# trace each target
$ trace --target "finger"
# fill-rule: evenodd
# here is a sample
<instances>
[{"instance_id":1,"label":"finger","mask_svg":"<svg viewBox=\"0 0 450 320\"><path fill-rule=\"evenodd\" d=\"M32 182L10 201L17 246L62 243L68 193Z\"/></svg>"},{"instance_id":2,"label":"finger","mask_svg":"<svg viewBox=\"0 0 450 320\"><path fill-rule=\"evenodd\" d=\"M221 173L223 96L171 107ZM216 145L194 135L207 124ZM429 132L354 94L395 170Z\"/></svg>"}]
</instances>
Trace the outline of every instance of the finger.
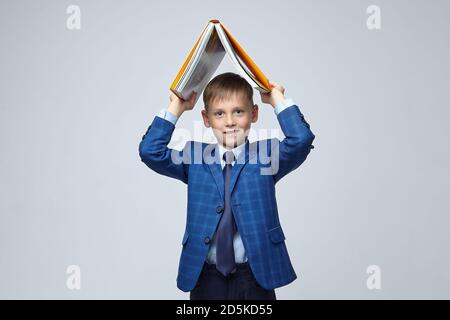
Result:
<instances>
[{"instance_id":1,"label":"finger","mask_svg":"<svg viewBox=\"0 0 450 320\"><path fill-rule=\"evenodd\" d=\"M196 98L196 94L197 96L196 92L194 92L191 97L190 102L190 103L194 103L194 102Z\"/></svg>"}]
</instances>

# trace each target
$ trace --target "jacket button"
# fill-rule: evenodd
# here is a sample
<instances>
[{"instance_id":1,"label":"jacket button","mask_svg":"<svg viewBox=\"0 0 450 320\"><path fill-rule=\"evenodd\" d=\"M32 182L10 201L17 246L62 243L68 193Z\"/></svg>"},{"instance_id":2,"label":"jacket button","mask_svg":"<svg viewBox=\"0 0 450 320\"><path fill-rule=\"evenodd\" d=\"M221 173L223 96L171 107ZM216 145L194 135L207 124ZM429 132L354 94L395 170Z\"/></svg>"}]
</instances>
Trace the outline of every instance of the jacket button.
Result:
<instances>
[{"instance_id":1,"label":"jacket button","mask_svg":"<svg viewBox=\"0 0 450 320\"><path fill-rule=\"evenodd\" d=\"M207 237L206 236L204 240L205 244L209 244L211 240L210 239L208 236Z\"/></svg>"},{"instance_id":2,"label":"jacket button","mask_svg":"<svg viewBox=\"0 0 450 320\"><path fill-rule=\"evenodd\" d=\"M223 212L224 210L225 209L221 206L219 206L216 208L216 212L219 214Z\"/></svg>"}]
</instances>

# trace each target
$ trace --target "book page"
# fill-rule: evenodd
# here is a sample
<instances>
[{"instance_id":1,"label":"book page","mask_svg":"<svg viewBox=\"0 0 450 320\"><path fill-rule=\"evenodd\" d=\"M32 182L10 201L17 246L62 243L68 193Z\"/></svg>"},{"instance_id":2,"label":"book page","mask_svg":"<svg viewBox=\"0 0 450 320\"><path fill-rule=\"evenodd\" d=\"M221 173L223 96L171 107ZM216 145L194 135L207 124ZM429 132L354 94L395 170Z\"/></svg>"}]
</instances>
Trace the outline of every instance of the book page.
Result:
<instances>
[{"instance_id":1,"label":"book page","mask_svg":"<svg viewBox=\"0 0 450 320\"><path fill-rule=\"evenodd\" d=\"M197 65L198 61L203 53L208 43L212 33L214 30L214 25L211 23L209 23L205 31L202 35L197 46L182 75L178 82L176 87L179 91L180 88L185 86L187 80L190 76L193 70L193 66Z\"/></svg>"},{"instance_id":2,"label":"book page","mask_svg":"<svg viewBox=\"0 0 450 320\"><path fill-rule=\"evenodd\" d=\"M197 99L198 99L212 76L218 68L225 55L225 50L214 27L212 29L209 40L204 48L200 48L198 53L186 75L180 84L179 88L180 94L185 100L189 98L193 91L197 91Z\"/></svg>"},{"instance_id":3,"label":"book page","mask_svg":"<svg viewBox=\"0 0 450 320\"><path fill-rule=\"evenodd\" d=\"M181 79L185 74L186 72L186 68L190 66L192 62L193 55L197 53L199 46L200 43L205 40L205 35L207 32L213 25L210 20L205 27L196 42L194 46L190 51L188 55L177 74L172 82L170 86L170 90L179 97L179 93L176 90Z\"/></svg>"},{"instance_id":4,"label":"book page","mask_svg":"<svg viewBox=\"0 0 450 320\"><path fill-rule=\"evenodd\" d=\"M230 43L233 50L238 58L238 60L250 70L252 77L261 87L261 91L270 92L270 84L268 79L259 67L255 63L236 40L225 25L222 23L219 25L226 35L228 40Z\"/></svg>"},{"instance_id":5,"label":"book page","mask_svg":"<svg viewBox=\"0 0 450 320\"><path fill-rule=\"evenodd\" d=\"M220 24L215 24L215 27L219 35L221 41L232 63L240 73L253 88L263 92L267 92L242 60L236 53L227 36L222 28Z\"/></svg>"}]
</instances>

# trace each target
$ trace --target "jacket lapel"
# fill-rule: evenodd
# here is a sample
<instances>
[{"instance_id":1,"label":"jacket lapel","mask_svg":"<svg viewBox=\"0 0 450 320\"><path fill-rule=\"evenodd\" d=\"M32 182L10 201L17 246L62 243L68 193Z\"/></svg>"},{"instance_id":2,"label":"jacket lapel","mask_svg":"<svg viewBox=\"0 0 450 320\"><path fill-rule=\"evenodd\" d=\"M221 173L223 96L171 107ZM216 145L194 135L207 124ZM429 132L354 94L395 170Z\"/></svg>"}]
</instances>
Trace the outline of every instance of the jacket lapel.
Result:
<instances>
[{"instance_id":1,"label":"jacket lapel","mask_svg":"<svg viewBox=\"0 0 450 320\"><path fill-rule=\"evenodd\" d=\"M249 161L252 158L257 155L256 148L256 142L250 144L247 140L244 149L236 160L233 166L231 171L230 184L230 195L233 191L238 178L240 173L244 167ZM208 160L207 164L209 168L214 179L221 197L221 199L224 199L224 182L219 149L217 143L209 146L209 148L213 148L210 156L207 156Z\"/></svg>"}]
</instances>

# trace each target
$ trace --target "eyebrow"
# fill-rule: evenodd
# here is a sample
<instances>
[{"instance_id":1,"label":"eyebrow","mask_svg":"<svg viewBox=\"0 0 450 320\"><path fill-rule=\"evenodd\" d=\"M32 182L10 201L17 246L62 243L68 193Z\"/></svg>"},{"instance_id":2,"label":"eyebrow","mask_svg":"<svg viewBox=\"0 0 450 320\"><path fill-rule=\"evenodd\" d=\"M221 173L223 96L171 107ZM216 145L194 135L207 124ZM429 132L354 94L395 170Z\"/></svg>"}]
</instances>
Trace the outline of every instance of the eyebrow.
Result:
<instances>
[{"instance_id":1,"label":"eyebrow","mask_svg":"<svg viewBox=\"0 0 450 320\"><path fill-rule=\"evenodd\" d=\"M234 109L233 110L239 109L243 109L247 107L243 106L236 106L232 108ZM221 108L212 108L212 111L223 111L223 109Z\"/></svg>"}]
</instances>

